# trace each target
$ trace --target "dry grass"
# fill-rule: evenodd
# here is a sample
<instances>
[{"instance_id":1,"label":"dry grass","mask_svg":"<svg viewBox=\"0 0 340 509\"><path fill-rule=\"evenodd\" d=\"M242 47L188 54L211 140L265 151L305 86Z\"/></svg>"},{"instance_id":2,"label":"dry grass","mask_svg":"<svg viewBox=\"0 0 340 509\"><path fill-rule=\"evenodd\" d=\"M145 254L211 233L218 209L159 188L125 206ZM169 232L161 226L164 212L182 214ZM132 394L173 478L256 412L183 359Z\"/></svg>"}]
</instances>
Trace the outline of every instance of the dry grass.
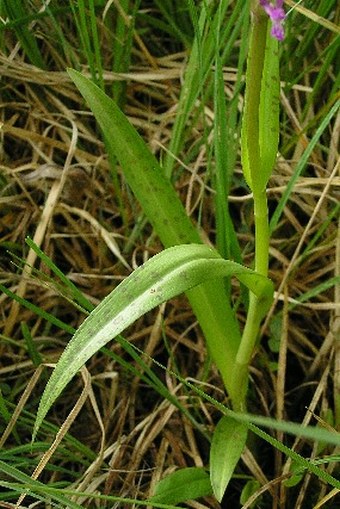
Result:
<instances>
[{"instance_id":1,"label":"dry grass","mask_svg":"<svg viewBox=\"0 0 340 509\"><path fill-rule=\"evenodd\" d=\"M134 268L161 248L142 216L118 169L111 169L94 120L62 68L73 63L58 60L51 45L45 40L44 57L60 64L52 70L41 70L25 62L14 40L6 40L6 53L0 53L2 84L1 124L0 279L10 290L76 329L85 315L75 307L63 287L24 242L28 234L95 305ZM340 177L338 151L340 116L327 128L328 147L313 149L307 173L297 180L271 241L270 274L276 286L276 298L263 329L264 340L252 364L251 412L299 422L334 426L334 395L340 395L339 342L340 304L339 281L327 286L328 281L340 276L339 217L328 218L339 201ZM150 494L158 480L178 467L207 465L208 442L179 410L156 394L140 377L127 372L109 356L99 352L87 366L85 392L80 396L84 383L80 376L64 395L48 419L59 428L75 404L79 413L71 427L71 434L97 454L93 458L69 444L70 457L60 449L52 459L56 470L44 469L39 478L46 483L66 481L70 489L88 494L74 499L84 507L104 507L104 502L92 502L91 493L143 499ZM179 298L140 320L125 334L133 344L146 353L145 358L173 394L210 432L217 420L216 409L192 396L171 374L152 364L150 357L185 377L201 380L205 391L223 402L225 398L216 371L208 366L204 341L185 298ZM37 350L47 364L55 362L71 336L2 294L0 298L1 353L0 384L4 395L18 411L35 412L49 369L36 367L24 341L21 323L27 324ZM141 50L140 40L135 49L135 61L127 75L104 71L105 84L125 79L128 85L126 113L160 158L169 142L187 54L181 52L160 58ZM280 454L263 450L263 444L256 444L243 455L239 471L244 477L253 476L261 484L262 501L258 507L309 509L309 498L322 500L330 490L308 475L297 488L287 489L282 482L289 470L290 462ZM211 242L214 238L213 193L206 175L207 160L206 145L201 144L194 164L179 163L183 171L176 185L189 214L200 221ZM239 180L240 170L238 166L230 200L246 264L252 261L252 202ZM268 191L272 211L280 199L311 136L307 133L298 138L288 160L281 154ZM313 104L304 117L301 113L312 89L305 83L281 98L288 125L285 132L294 137L316 113ZM23 444L30 441L31 424L13 413L13 432L3 445L9 449L16 444L15 431ZM277 435L311 458L334 451L296 440ZM194 508L219 508L213 498L186 504ZM199 123L186 142L187 149L197 145L201 135ZM226 91L233 90L236 69L225 69ZM236 481L228 507L238 507L237 497L243 483ZM132 362L118 343L111 343L110 350ZM41 452L32 453L25 470L36 466ZM50 444L54 431L45 429L41 440ZM335 492L323 507L337 507ZM206 106L206 123L210 123L213 112ZM25 387L28 400L19 402ZM34 387L26 384L37 374ZM325 467L332 473L334 462Z\"/></svg>"}]
</instances>

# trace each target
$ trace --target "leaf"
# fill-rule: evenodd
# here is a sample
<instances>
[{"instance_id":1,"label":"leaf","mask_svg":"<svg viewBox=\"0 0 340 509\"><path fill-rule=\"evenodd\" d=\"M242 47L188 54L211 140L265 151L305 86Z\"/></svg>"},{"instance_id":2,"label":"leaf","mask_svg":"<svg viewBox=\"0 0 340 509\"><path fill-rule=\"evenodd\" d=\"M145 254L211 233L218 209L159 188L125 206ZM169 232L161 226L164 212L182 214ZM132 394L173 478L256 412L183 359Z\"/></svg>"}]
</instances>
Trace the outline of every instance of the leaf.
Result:
<instances>
[{"instance_id":1,"label":"leaf","mask_svg":"<svg viewBox=\"0 0 340 509\"><path fill-rule=\"evenodd\" d=\"M210 451L210 478L214 494L217 500L221 502L229 482L232 476L243 451L247 437L248 427L245 423L241 423L228 416L224 416L218 423L214 433Z\"/></svg>"},{"instance_id":2,"label":"leaf","mask_svg":"<svg viewBox=\"0 0 340 509\"><path fill-rule=\"evenodd\" d=\"M298 485L302 480L305 474L305 473L304 469L300 469L297 473L293 474L292 475L292 476L287 479L283 481L283 485L288 488L294 487Z\"/></svg>"},{"instance_id":3,"label":"leaf","mask_svg":"<svg viewBox=\"0 0 340 509\"><path fill-rule=\"evenodd\" d=\"M166 247L182 243L193 242L200 242L199 235L187 215L178 197L169 180L165 178L163 171L155 157L150 151L140 136L111 98L110 98L92 82L74 70L69 69L68 73L91 108L113 152L119 161L123 169L125 178L141 205L145 214Z\"/></svg>"},{"instance_id":4,"label":"leaf","mask_svg":"<svg viewBox=\"0 0 340 509\"><path fill-rule=\"evenodd\" d=\"M257 179L253 182L260 192L265 188L273 170L277 156L279 140L279 113L280 105L279 101L280 93L279 64L279 58L278 41L271 35L269 25L268 27L264 62L262 74L259 113L259 137L261 168L261 172Z\"/></svg>"},{"instance_id":5,"label":"leaf","mask_svg":"<svg viewBox=\"0 0 340 509\"><path fill-rule=\"evenodd\" d=\"M140 136L125 116L113 101L91 81L74 70L68 70L69 74L92 110L103 132L112 152L118 159L127 182L159 237L165 247L181 244L201 243L201 237L186 214L185 210L170 182L164 175L163 170ZM213 283L209 281L187 292L187 296L200 325L208 345L209 352L221 374L225 386L232 398L232 388L230 382L230 373L233 367L240 341L240 331L222 280L215 280Z\"/></svg>"},{"instance_id":6,"label":"leaf","mask_svg":"<svg viewBox=\"0 0 340 509\"><path fill-rule=\"evenodd\" d=\"M176 504L201 497L211 495L212 491L209 476L203 468L192 467L176 471L163 479L157 484L154 494L149 501L153 503L172 504Z\"/></svg>"},{"instance_id":7,"label":"leaf","mask_svg":"<svg viewBox=\"0 0 340 509\"><path fill-rule=\"evenodd\" d=\"M266 41L266 27L268 23L265 16L259 16L255 22L251 24L246 75L246 86L242 118L241 139L241 158L244 177L250 189L254 192L257 179L261 178L259 174L261 172L260 163L259 124L259 110L261 91L261 85L264 56L264 52Z\"/></svg>"},{"instance_id":8,"label":"leaf","mask_svg":"<svg viewBox=\"0 0 340 509\"><path fill-rule=\"evenodd\" d=\"M252 479L248 481L247 482L242 490L240 498L240 503L243 505L247 503L251 496L261 488L261 484L256 479ZM254 509L252 508L256 506L257 503L257 506L259 501L258 499L253 503L251 504L250 509Z\"/></svg>"},{"instance_id":9,"label":"leaf","mask_svg":"<svg viewBox=\"0 0 340 509\"><path fill-rule=\"evenodd\" d=\"M243 282L253 292L263 299L263 311L267 310L272 300L273 288L271 281L234 262L222 259L216 251L205 245L193 244L172 247L158 254L137 269L103 300L85 320L75 334L63 353L46 387L40 402L35 425L35 435L44 417L58 396L68 383L89 358L108 342L119 334L137 319L150 310L173 297L210 279L216 279L233 275Z\"/></svg>"},{"instance_id":10,"label":"leaf","mask_svg":"<svg viewBox=\"0 0 340 509\"><path fill-rule=\"evenodd\" d=\"M278 41L271 36L268 18L265 14L260 14L256 22L252 23L247 68L246 87L241 136L241 154L244 177L248 185L255 195L263 193L272 172L276 160L279 140L279 96L280 90Z\"/></svg>"}]
</instances>

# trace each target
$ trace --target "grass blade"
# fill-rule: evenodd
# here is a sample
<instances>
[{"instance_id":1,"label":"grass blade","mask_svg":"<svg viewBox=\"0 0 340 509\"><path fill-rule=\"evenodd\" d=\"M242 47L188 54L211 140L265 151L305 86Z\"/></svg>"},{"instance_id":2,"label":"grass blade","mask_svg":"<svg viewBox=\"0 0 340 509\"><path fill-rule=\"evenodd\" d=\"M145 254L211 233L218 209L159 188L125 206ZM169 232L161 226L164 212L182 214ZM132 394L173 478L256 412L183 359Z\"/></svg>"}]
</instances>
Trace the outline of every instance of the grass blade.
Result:
<instances>
[{"instance_id":1,"label":"grass blade","mask_svg":"<svg viewBox=\"0 0 340 509\"><path fill-rule=\"evenodd\" d=\"M27 300L19 296L6 287L0 283L0 290L12 299L19 303L21 305L28 309L34 314L41 317L52 324L65 331L71 334L74 334L74 329L50 313L46 312L45 310L40 307L33 304Z\"/></svg>"},{"instance_id":2,"label":"grass blade","mask_svg":"<svg viewBox=\"0 0 340 509\"><path fill-rule=\"evenodd\" d=\"M27 475L21 472L16 468L10 465L6 462L0 461L0 471L8 477L17 481L16 483L12 482L2 481L1 485L5 488L15 491L22 494L28 493L36 498L50 502L50 499L60 503L64 507L70 507L70 509L80 509L80 506L63 495L61 490L56 490L50 493L46 496L46 492L44 483L32 479Z\"/></svg>"},{"instance_id":3,"label":"grass blade","mask_svg":"<svg viewBox=\"0 0 340 509\"><path fill-rule=\"evenodd\" d=\"M238 118L237 103L236 99L239 91L239 85L242 73L239 71L237 90L233 99L227 109L224 86L223 67L220 52L221 45L220 41L221 37L220 31L223 24L220 18L216 35L215 62L214 89L214 130L215 180L214 185L216 192L215 203L216 225L216 245L217 249L222 256L227 259L233 259L239 263L242 262L240 248L229 210L228 199L237 157L238 145L230 134L238 130L237 124ZM245 60L243 52L240 56L240 69L242 69ZM218 13L221 15L220 8Z\"/></svg>"},{"instance_id":4,"label":"grass blade","mask_svg":"<svg viewBox=\"0 0 340 509\"><path fill-rule=\"evenodd\" d=\"M36 39L27 25L27 7L27 3L22 0L3 0L2 5L6 15L13 24L13 29L24 51L32 64L42 69L46 67L37 43Z\"/></svg>"},{"instance_id":5,"label":"grass blade","mask_svg":"<svg viewBox=\"0 0 340 509\"><path fill-rule=\"evenodd\" d=\"M83 294L77 287L53 262L39 247L39 246L35 244L31 238L27 237L26 239L26 243L37 255L44 264L62 281L69 292L72 299L77 303L85 310L89 312L93 310L94 306Z\"/></svg>"},{"instance_id":6,"label":"grass blade","mask_svg":"<svg viewBox=\"0 0 340 509\"><path fill-rule=\"evenodd\" d=\"M203 2L198 22L196 22L196 16L192 8L192 16L195 32L195 37L185 75L178 106L177 113L168 150L164 160L164 171L166 176L170 179L176 158L183 146L185 139L185 130L191 113L200 94L203 93L206 98L210 96L212 89L212 83L207 82L214 62L215 52L215 34L219 26L220 19L226 19L226 13L230 3L229 0L221 0L219 7L218 12L213 12L214 5ZM221 61L225 61L228 51L231 49L233 38L239 35L239 22L247 8L244 2L237 2L229 18L226 22L226 27L220 40L221 48L224 48L224 53Z\"/></svg>"}]
</instances>

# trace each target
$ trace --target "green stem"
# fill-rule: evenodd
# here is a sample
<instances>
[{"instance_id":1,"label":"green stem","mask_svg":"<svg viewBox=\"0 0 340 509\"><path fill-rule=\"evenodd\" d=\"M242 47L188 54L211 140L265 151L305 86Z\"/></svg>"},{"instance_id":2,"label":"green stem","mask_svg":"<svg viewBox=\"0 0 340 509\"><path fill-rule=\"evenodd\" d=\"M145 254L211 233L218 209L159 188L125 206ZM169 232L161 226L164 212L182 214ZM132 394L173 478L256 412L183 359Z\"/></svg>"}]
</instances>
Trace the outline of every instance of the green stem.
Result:
<instances>
[{"instance_id":1,"label":"green stem","mask_svg":"<svg viewBox=\"0 0 340 509\"><path fill-rule=\"evenodd\" d=\"M255 294L250 292L248 313L239 349L236 356L236 360L233 375L233 390L234 400L233 405L236 410L244 411L246 406L245 402L248 383L248 367L250 363L256 343L263 315L261 309L261 302ZM255 270L262 275L267 276L268 272L269 232L266 191L255 197L254 198L255 236Z\"/></svg>"},{"instance_id":2,"label":"green stem","mask_svg":"<svg viewBox=\"0 0 340 509\"><path fill-rule=\"evenodd\" d=\"M255 230L255 271L262 275L267 277L268 273L269 243L269 235L268 212L266 192L265 190L258 194L254 194L254 208Z\"/></svg>"}]
</instances>

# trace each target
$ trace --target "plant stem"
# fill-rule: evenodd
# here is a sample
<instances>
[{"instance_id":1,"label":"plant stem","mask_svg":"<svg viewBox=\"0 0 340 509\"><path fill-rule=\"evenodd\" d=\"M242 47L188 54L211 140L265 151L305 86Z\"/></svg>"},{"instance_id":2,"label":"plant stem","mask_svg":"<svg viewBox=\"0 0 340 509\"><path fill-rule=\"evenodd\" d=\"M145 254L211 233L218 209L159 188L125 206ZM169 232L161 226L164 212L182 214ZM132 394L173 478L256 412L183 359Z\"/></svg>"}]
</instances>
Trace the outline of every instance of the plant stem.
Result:
<instances>
[{"instance_id":1,"label":"plant stem","mask_svg":"<svg viewBox=\"0 0 340 509\"><path fill-rule=\"evenodd\" d=\"M269 243L269 235L268 212L266 191L264 189L261 193L254 195L254 208L255 230L255 271L262 275L267 276L268 274Z\"/></svg>"},{"instance_id":2,"label":"plant stem","mask_svg":"<svg viewBox=\"0 0 340 509\"><path fill-rule=\"evenodd\" d=\"M238 350L233 374L234 390L233 389L234 398L233 405L236 410L244 411L246 406L245 404L248 381L248 368L256 343L261 322L263 315L260 309L260 300L254 293L250 292L248 313L239 349ZM268 271L269 233L266 192L264 191L254 199L255 237L255 271L262 275L267 276Z\"/></svg>"}]
</instances>

